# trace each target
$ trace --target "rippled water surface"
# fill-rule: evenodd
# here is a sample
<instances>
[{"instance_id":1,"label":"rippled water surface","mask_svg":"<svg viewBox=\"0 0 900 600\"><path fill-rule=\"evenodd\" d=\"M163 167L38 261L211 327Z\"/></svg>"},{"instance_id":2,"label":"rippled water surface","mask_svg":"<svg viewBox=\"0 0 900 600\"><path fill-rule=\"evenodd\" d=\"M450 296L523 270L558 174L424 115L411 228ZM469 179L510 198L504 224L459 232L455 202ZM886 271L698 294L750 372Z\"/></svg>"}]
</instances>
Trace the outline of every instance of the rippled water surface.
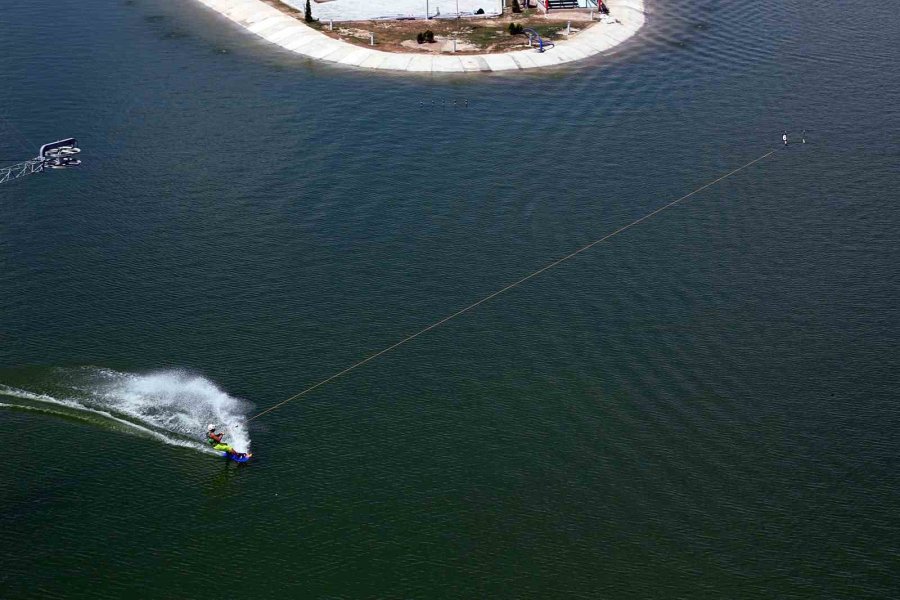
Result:
<instances>
[{"instance_id":1,"label":"rippled water surface","mask_svg":"<svg viewBox=\"0 0 900 600\"><path fill-rule=\"evenodd\" d=\"M231 598L896 598L900 529L897 457L898 290L900 17L892 3L869 1L651 2L648 26L617 51L557 71L448 78L375 74L318 64L273 48L193 1L62 1L4 6L0 14L0 159L27 158L41 142L74 134L84 148L82 169L35 176L0 186L0 437L7 453L0 469L0 598ZM209 417L241 421L440 318L779 146L785 128L797 143L465 315L249 424L255 462L239 468L196 450L189 438ZM148 433L100 414L145 424Z\"/></svg>"}]
</instances>

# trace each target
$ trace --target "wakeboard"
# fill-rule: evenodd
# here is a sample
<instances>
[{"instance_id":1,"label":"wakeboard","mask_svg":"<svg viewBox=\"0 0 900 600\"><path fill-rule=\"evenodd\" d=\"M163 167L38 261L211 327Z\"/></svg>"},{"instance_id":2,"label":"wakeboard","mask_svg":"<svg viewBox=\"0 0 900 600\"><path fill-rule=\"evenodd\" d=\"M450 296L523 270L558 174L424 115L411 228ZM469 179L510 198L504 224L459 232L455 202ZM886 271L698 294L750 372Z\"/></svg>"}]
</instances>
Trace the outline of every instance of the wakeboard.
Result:
<instances>
[{"instance_id":1,"label":"wakeboard","mask_svg":"<svg viewBox=\"0 0 900 600\"><path fill-rule=\"evenodd\" d=\"M232 455L226 452L223 452L222 455L226 458L238 463L245 463L249 461L252 456L252 453L249 453L244 456L240 456Z\"/></svg>"}]
</instances>

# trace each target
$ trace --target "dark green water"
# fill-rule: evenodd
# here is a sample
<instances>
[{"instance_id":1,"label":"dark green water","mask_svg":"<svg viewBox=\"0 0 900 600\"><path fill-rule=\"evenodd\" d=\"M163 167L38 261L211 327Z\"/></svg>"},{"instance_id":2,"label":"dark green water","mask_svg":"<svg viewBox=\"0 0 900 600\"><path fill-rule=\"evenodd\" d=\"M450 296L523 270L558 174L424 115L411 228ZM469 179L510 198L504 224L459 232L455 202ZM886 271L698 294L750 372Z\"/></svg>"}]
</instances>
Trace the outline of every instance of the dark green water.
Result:
<instances>
[{"instance_id":1,"label":"dark green water","mask_svg":"<svg viewBox=\"0 0 900 600\"><path fill-rule=\"evenodd\" d=\"M897 474L898 264L900 17L888 2L653 3L648 27L620 51L556 72L461 78L395 77L327 67L280 52L191 1L64 2L5 6L0 13L0 148L5 159L31 155L20 133L36 144L74 134L85 148L83 169L36 176L0 187L0 432L7 455L0 468L0 598L266 598L891 598L900 590L900 481ZM201 411L207 402L244 398L243 414L254 414L525 274L778 146L783 128L808 138L437 330L250 424L255 463L240 467L133 430L103 416L49 402L78 400L121 415L136 407L179 440L202 423L172 418L166 402Z\"/></svg>"}]
</instances>

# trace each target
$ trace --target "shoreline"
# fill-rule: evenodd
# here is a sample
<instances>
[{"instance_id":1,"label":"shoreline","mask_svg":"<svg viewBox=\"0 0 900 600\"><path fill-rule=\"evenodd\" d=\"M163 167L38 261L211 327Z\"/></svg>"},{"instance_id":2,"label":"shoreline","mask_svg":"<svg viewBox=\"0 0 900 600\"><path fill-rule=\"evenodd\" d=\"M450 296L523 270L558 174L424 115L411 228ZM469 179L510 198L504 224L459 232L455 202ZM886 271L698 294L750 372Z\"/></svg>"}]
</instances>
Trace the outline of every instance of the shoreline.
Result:
<instances>
[{"instance_id":1,"label":"shoreline","mask_svg":"<svg viewBox=\"0 0 900 600\"><path fill-rule=\"evenodd\" d=\"M357 45L330 37L262 0L198 0L203 4L260 37L296 54L317 60L366 69L419 73L462 73L512 71L556 66L582 60L609 50L631 38L645 23L644 0L605 0L618 23L597 23L565 40L558 41L555 46L541 53L534 49L484 54L427 54L390 52Z\"/></svg>"}]
</instances>

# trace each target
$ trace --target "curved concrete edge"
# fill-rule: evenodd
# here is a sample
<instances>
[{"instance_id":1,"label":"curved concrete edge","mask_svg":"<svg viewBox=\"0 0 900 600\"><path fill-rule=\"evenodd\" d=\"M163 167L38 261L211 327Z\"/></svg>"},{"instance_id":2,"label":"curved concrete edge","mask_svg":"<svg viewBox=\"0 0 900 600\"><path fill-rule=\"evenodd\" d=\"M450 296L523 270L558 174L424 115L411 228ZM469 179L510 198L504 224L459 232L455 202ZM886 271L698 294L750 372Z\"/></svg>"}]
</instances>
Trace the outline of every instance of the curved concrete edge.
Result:
<instances>
[{"instance_id":1,"label":"curved concrete edge","mask_svg":"<svg viewBox=\"0 0 900 600\"><path fill-rule=\"evenodd\" d=\"M409 53L392 53L362 47L329 37L261 0L199 0L199 1L255 34L292 52L311 58L349 66L371 69L423 73L453 73L510 71L554 66L580 60L609 50L633 36L645 23L644 0L605 0L618 23L599 23L541 53L531 49L497 54L467 55L429 55Z\"/></svg>"}]
</instances>

